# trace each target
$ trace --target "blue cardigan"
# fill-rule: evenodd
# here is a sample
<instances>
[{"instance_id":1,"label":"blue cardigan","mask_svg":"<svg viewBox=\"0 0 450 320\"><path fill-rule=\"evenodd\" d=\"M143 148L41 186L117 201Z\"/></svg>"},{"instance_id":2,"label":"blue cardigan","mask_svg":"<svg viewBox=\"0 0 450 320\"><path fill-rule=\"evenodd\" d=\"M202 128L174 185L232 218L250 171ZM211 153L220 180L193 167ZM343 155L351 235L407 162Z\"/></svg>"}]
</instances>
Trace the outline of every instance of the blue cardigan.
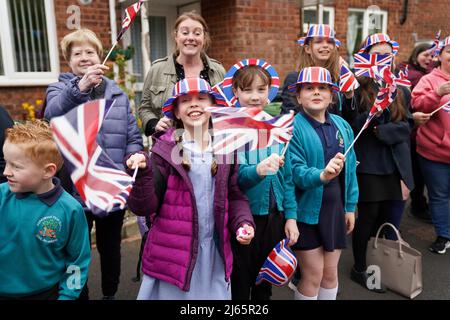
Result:
<instances>
[{"instance_id":1,"label":"blue cardigan","mask_svg":"<svg viewBox=\"0 0 450 320\"><path fill-rule=\"evenodd\" d=\"M323 194L323 187L324 183L320 180L320 175L326 165L324 162L324 153L320 139L314 129L303 115L299 113L296 116L294 122L294 133L287 152L290 156L294 183L296 187L297 211L297 220L309 224L317 224L321 207ZM347 156L343 172L345 176L344 208L345 212L355 212L358 196L358 188L356 174L356 157L353 148ZM352 129L346 121L337 115L330 114L330 118L341 133L344 139L344 147L346 151L354 138Z\"/></svg>"},{"instance_id":2,"label":"blue cardigan","mask_svg":"<svg viewBox=\"0 0 450 320\"><path fill-rule=\"evenodd\" d=\"M259 176L256 171L257 164L269 157L272 153L276 153L280 154L283 150L284 144L249 152L243 152L239 153L239 165L238 182L239 186L248 198L253 215L268 215L269 207L270 186L272 186L278 211L283 213L286 219L296 219L297 215L296 213L297 209L295 199L295 187L292 180L292 173L290 163L289 155L286 155L285 163L284 167L280 168L276 174L263 177Z\"/></svg>"}]
</instances>

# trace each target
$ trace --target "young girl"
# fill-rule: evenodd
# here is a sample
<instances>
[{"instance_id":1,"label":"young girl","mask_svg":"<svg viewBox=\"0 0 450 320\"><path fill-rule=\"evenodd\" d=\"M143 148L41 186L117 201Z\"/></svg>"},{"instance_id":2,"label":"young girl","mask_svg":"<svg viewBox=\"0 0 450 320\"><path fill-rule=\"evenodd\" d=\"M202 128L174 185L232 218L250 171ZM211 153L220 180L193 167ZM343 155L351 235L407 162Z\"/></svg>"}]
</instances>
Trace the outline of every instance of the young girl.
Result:
<instances>
[{"instance_id":1,"label":"young girl","mask_svg":"<svg viewBox=\"0 0 450 320\"><path fill-rule=\"evenodd\" d=\"M358 211L358 216L353 234L353 252L355 263L351 272L351 278L364 287L375 292L384 293L384 288L371 288L367 287L366 254L367 244L371 236L375 235L380 225L385 222L389 222L399 228L404 206L404 202L413 186L409 141L413 122L412 117L408 110L410 95L409 90L402 86L398 86L397 96L391 105L371 121L370 125L364 131L355 145L355 152L360 163L357 168L359 190ZM359 132L363 126L373 105L379 86L374 79L362 77L358 79L361 85L355 92L355 97L357 108L351 122L354 132ZM368 37L360 51L365 53L376 54L391 54L393 59L398 50L398 43L392 40L385 34L376 34ZM389 238L394 238L393 234L388 234Z\"/></svg>"},{"instance_id":2,"label":"young girl","mask_svg":"<svg viewBox=\"0 0 450 320\"><path fill-rule=\"evenodd\" d=\"M303 109L295 116L293 137L288 150L291 160L293 180L296 187L297 213L298 228L300 233L299 241L292 247L296 253L301 272L301 278L294 296L295 300L335 300L338 288L338 264L342 249L346 247L345 236L353 230L355 209L358 197L358 188L356 178L356 159L353 148L345 159L343 155L353 140L353 133L349 124L340 117L327 111L332 100L333 83L329 71L320 67L309 67L301 70L297 82L290 89L296 91L298 101Z\"/></svg>"},{"instance_id":3,"label":"young girl","mask_svg":"<svg viewBox=\"0 0 450 320\"><path fill-rule=\"evenodd\" d=\"M432 252L443 254L450 248L450 209L449 205L450 195L450 109L447 105L447 110L443 109L433 114L429 121L419 127L417 137L417 151L421 168L424 175L430 201L429 203L432 220L436 230L437 238L430 248ZM423 112L428 114L450 101L450 37L448 37L440 44L438 58L439 66L419 81L412 94L412 106L415 111Z\"/></svg>"},{"instance_id":4,"label":"young girl","mask_svg":"<svg viewBox=\"0 0 450 320\"><path fill-rule=\"evenodd\" d=\"M198 78L189 78L178 82L175 87L173 97L166 101L163 111L166 116L173 119L178 130L171 129L164 133L155 133L151 156L136 153L126 161L128 168L133 169L139 166L137 179L128 201L130 209L138 215L151 216L152 223L144 250L142 265L144 276L137 299L231 299L230 281L233 259L230 240L242 226L248 233L235 239L241 244L249 244L254 234L254 225L247 200L238 188L237 181L238 165L229 164L234 160L232 156L228 156L224 159L217 159L212 152L211 137L208 132L210 121L210 114L205 112L205 108L218 103L222 98L211 90L209 85L205 80Z\"/></svg>"},{"instance_id":5,"label":"young girl","mask_svg":"<svg viewBox=\"0 0 450 320\"><path fill-rule=\"evenodd\" d=\"M269 300L271 296L271 286L267 281L255 286L255 281L259 271L267 257L276 244L288 236L291 245L296 242L299 234L296 223L296 207L294 189L290 164L281 155L284 144L263 149L239 154L239 169L238 182L240 187L248 197L256 228L255 238L249 246L242 246L234 243L235 260L232 278L232 300ZM231 68L224 79L232 78L232 97L226 97L232 101L237 98L236 102L241 107L251 107L263 110L273 96L274 89L277 85L278 76L273 67L262 60L249 59L241 61ZM224 93L231 93L228 89Z\"/></svg>"},{"instance_id":6,"label":"young girl","mask_svg":"<svg viewBox=\"0 0 450 320\"><path fill-rule=\"evenodd\" d=\"M338 83L340 78L340 72L342 60L339 55L338 49L341 43L335 36L335 31L329 25L321 24L317 24L309 27L306 37L301 38L296 42L300 45L298 71L295 76L291 75L285 81L283 88L283 98L282 113L287 113L291 109L283 106L296 104L295 112L299 111L299 107L296 96L289 90L289 86L295 83L299 71L307 67L319 66L327 69L330 73L334 83ZM332 113L341 115L346 119L347 109L352 107L353 90L344 94L335 91L333 94L332 104L328 110Z\"/></svg>"}]
</instances>

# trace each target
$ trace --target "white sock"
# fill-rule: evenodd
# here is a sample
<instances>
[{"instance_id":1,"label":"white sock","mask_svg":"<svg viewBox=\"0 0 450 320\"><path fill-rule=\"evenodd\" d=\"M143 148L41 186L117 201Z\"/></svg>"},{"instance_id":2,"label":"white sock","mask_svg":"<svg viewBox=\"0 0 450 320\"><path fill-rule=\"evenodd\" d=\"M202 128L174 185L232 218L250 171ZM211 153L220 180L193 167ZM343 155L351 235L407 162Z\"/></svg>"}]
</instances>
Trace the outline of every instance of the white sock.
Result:
<instances>
[{"instance_id":1,"label":"white sock","mask_svg":"<svg viewBox=\"0 0 450 320\"><path fill-rule=\"evenodd\" d=\"M312 297L305 296L301 294L298 290L298 289L294 291L294 300L317 300L318 296L317 295Z\"/></svg>"},{"instance_id":2,"label":"white sock","mask_svg":"<svg viewBox=\"0 0 450 320\"><path fill-rule=\"evenodd\" d=\"M338 286L334 287L336 288L328 289L320 287L318 295L318 300L336 300L337 293L338 289Z\"/></svg>"}]
</instances>

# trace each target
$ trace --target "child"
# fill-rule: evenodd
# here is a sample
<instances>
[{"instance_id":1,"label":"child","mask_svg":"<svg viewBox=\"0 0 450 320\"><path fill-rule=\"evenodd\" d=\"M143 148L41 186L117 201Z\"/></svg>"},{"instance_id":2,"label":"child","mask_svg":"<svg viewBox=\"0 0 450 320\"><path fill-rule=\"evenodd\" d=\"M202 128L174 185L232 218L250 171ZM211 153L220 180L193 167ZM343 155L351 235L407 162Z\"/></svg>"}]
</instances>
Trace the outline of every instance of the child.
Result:
<instances>
[{"instance_id":1,"label":"child","mask_svg":"<svg viewBox=\"0 0 450 320\"><path fill-rule=\"evenodd\" d=\"M307 67L312 67L316 66L325 68L330 72L333 83L338 83L340 78L341 63L344 63L339 54L339 48L341 43L335 36L335 31L329 25L323 24L316 24L309 27L306 37L301 38L296 42L300 45L298 70L295 76L291 74L285 81L283 88L283 100L282 113L286 113L289 111L285 106L296 104L298 105L293 111L298 112L299 108L295 94L289 91L289 86L295 83L299 71ZM352 103L353 91L343 93L337 92L333 93L332 105L328 108L329 112L336 114L341 115L346 119L348 109L354 107Z\"/></svg>"},{"instance_id":2,"label":"child","mask_svg":"<svg viewBox=\"0 0 450 320\"><path fill-rule=\"evenodd\" d=\"M450 195L450 110L448 106L432 115L429 121L419 127L417 135L417 152L427 188L429 197L430 212L437 236L436 240L429 248L433 253L444 254L450 247L450 209L449 205ZM445 104L450 102L450 37L447 37L439 46L438 67L419 81L412 94L412 106L415 111L423 112L428 114Z\"/></svg>"},{"instance_id":3,"label":"child","mask_svg":"<svg viewBox=\"0 0 450 320\"><path fill-rule=\"evenodd\" d=\"M290 90L296 90L297 98L302 110L294 119L294 134L287 153L291 155L292 175L296 190L298 228L301 236L298 242L292 247L296 253L301 272L301 278L294 296L296 300L335 300L338 288L338 277L337 268L341 252L346 246L345 236L353 230L355 209L358 197L358 188L356 178L356 159L353 148L345 159L343 155L353 140L353 133L349 124L341 118L327 112L332 99L333 84L329 71L320 67L308 67L300 72L297 83L292 86Z\"/></svg>"},{"instance_id":4,"label":"child","mask_svg":"<svg viewBox=\"0 0 450 320\"><path fill-rule=\"evenodd\" d=\"M86 218L80 204L61 188L60 181L53 176L62 165L63 160L54 142L48 125L43 120L16 125L7 130L5 143L3 149L6 165L3 174L9 181L0 185L0 299L49 300L74 300L78 297L87 277L90 260L90 248Z\"/></svg>"},{"instance_id":5,"label":"child","mask_svg":"<svg viewBox=\"0 0 450 320\"><path fill-rule=\"evenodd\" d=\"M241 246L235 243L234 248L235 256L234 271L232 275L232 294L233 300L269 300L271 296L271 286L267 281L255 286L255 281L259 271L267 257L277 243L286 237L290 238L290 244L295 244L299 235L296 223L296 209L295 196L290 163L285 163L284 157L280 156L285 145L277 145L265 149L248 152L240 152L239 157L239 169L238 182L240 187L248 197L256 228L256 234L250 246ZM231 69L226 77L231 77L234 96L242 107L251 107L263 110L269 102L269 88L273 91L273 77L277 76L272 66L261 60L250 60L241 61L234 66L241 66L236 69Z\"/></svg>"},{"instance_id":6,"label":"child","mask_svg":"<svg viewBox=\"0 0 450 320\"><path fill-rule=\"evenodd\" d=\"M384 287L376 288L367 286L367 280L370 275L366 273L366 249L370 237L375 235L380 225L385 222L390 222L399 229L404 207L404 201L408 196L408 190L413 188L413 180L409 142L413 121L408 109L410 94L408 89L399 85L397 89L397 96L390 106L374 118L363 132L355 145L355 152L360 163L357 168L357 173L359 189L358 214L352 239L352 246L355 263L351 272L351 278L365 288L374 292L382 293L386 291ZM374 79L362 76L358 80L361 85L355 92L355 99L357 107L350 123L355 133L360 131L366 121L380 87ZM374 54L391 54L393 59L399 48L398 43L392 40L385 34L375 34L368 37L359 52ZM393 239L397 238L389 231L388 238Z\"/></svg>"},{"instance_id":7,"label":"child","mask_svg":"<svg viewBox=\"0 0 450 320\"><path fill-rule=\"evenodd\" d=\"M151 217L152 222L144 250L142 263L144 276L137 299L231 299L230 280L233 262L230 240L241 226L249 233L237 238L238 243L248 244L254 235L254 224L246 198L240 191L237 184L238 165L232 164L233 156L218 160L212 151L211 138L208 132L210 121L210 114L204 109L223 100L221 96L211 91L209 84L205 80L198 78L189 78L178 82L174 89L173 97L166 101L163 111L166 116L174 120L177 130L171 129L164 133L160 132L153 136L154 141L150 156L139 153L131 156L126 163L129 169L140 168L135 185L130 195L128 203L132 211L139 215Z\"/></svg>"}]
</instances>

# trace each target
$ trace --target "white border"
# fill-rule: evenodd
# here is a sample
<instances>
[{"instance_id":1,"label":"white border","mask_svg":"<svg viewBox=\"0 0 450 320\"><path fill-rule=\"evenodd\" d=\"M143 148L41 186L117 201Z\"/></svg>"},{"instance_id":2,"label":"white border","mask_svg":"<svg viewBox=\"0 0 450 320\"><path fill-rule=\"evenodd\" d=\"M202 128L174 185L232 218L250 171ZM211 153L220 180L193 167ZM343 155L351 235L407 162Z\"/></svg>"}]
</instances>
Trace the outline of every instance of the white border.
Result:
<instances>
[{"instance_id":1,"label":"white border","mask_svg":"<svg viewBox=\"0 0 450 320\"><path fill-rule=\"evenodd\" d=\"M44 0L48 40L51 72L16 72L12 48L13 49L10 25L11 27L9 11L6 9L9 8L7 0L0 0L0 5L2 9L0 12L0 33L2 45L2 52L5 75L0 75L0 86L43 86L57 81L59 72L59 61L56 28L54 5L54 0Z\"/></svg>"}]
</instances>

